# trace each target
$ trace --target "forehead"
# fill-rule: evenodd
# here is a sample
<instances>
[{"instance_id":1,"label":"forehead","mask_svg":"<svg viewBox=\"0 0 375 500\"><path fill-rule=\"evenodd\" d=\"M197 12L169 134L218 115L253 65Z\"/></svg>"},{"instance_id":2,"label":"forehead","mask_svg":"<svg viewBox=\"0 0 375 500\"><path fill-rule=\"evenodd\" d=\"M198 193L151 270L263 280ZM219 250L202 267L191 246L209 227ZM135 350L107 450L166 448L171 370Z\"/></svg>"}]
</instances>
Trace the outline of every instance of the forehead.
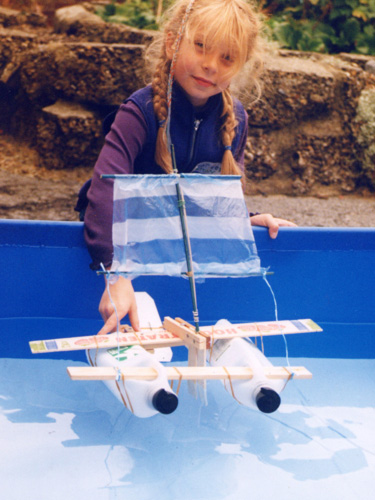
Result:
<instances>
[{"instance_id":1,"label":"forehead","mask_svg":"<svg viewBox=\"0 0 375 500\"><path fill-rule=\"evenodd\" d=\"M240 50L238 42L231 37L221 34L212 30L192 29L194 30L188 30L185 35L187 42L191 43L200 42L204 44L204 49L209 50L216 49L229 54L233 55L238 55Z\"/></svg>"}]
</instances>

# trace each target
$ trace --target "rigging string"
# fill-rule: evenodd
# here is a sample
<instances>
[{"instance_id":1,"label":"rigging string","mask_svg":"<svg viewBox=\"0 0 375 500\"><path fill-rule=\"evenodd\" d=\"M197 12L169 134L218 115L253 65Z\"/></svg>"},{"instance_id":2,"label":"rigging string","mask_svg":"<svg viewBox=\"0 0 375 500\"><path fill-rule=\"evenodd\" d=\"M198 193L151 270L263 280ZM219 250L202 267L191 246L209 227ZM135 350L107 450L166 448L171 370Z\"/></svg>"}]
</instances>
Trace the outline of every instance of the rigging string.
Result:
<instances>
[{"instance_id":1,"label":"rigging string","mask_svg":"<svg viewBox=\"0 0 375 500\"><path fill-rule=\"evenodd\" d=\"M125 385L125 376L121 372L120 368L116 366L117 376L115 382L117 388L124 405L129 410L133 413L133 408L127 391ZM109 272L105 270L103 264L100 265L107 276L106 285L108 296L115 313L116 319L116 328L117 350L117 361L120 362L120 340L119 336L120 332L120 322L116 305L112 298L110 291L110 285L111 277ZM123 395L119 383L121 378L123 385L125 394L128 400L128 405Z\"/></svg>"},{"instance_id":2,"label":"rigging string","mask_svg":"<svg viewBox=\"0 0 375 500\"><path fill-rule=\"evenodd\" d=\"M285 383L284 389L289 380L293 379L295 374L294 373L290 364L287 340L285 335L282 331L279 324L277 303L275 294L271 286L266 277L265 273L262 274L263 278L268 287L271 292L273 298L275 311L275 319L277 323L279 330L280 335L282 335L284 341L285 347L285 355L287 364L289 369L287 370L290 375L289 376Z\"/></svg>"}]
</instances>

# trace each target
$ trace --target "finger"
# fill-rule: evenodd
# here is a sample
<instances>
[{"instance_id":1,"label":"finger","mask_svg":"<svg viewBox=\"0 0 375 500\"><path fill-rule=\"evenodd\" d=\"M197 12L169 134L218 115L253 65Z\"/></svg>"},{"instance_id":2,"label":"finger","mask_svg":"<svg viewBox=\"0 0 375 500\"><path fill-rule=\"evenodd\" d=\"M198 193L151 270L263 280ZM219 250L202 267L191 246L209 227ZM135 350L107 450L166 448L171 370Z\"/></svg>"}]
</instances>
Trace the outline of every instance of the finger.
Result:
<instances>
[{"instance_id":1,"label":"finger","mask_svg":"<svg viewBox=\"0 0 375 500\"><path fill-rule=\"evenodd\" d=\"M128 312L129 320L131 325L135 331L140 331L140 325L137 308L136 304L128 310L130 311Z\"/></svg>"},{"instance_id":2,"label":"finger","mask_svg":"<svg viewBox=\"0 0 375 500\"><path fill-rule=\"evenodd\" d=\"M275 239L277 237L279 229L279 225L277 223L273 223L269 225L269 236L273 239Z\"/></svg>"},{"instance_id":3,"label":"finger","mask_svg":"<svg viewBox=\"0 0 375 500\"><path fill-rule=\"evenodd\" d=\"M279 227L297 227L299 226L291 221L280 219L276 219L277 223L278 223Z\"/></svg>"},{"instance_id":4,"label":"finger","mask_svg":"<svg viewBox=\"0 0 375 500\"><path fill-rule=\"evenodd\" d=\"M104 325L98 333L98 335L105 335L111 332L113 332L117 330L117 317L115 313L113 313L107 320Z\"/></svg>"}]
</instances>

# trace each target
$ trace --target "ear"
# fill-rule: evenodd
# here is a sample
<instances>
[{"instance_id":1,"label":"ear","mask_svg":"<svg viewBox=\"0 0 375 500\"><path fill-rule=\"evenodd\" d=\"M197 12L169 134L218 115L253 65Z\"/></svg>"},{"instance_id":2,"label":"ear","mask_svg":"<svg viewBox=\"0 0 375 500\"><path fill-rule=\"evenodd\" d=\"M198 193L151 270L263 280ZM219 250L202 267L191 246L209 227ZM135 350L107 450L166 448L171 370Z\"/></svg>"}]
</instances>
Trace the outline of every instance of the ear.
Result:
<instances>
[{"instance_id":1,"label":"ear","mask_svg":"<svg viewBox=\"0 0 375 500\"><path fill-rule=\"evenodd\" d=\"M172 32L168 32L166 36L165 45L166 52L168 59L172 60L175 48L175 38Z\"/></svg>"}]
</instances>

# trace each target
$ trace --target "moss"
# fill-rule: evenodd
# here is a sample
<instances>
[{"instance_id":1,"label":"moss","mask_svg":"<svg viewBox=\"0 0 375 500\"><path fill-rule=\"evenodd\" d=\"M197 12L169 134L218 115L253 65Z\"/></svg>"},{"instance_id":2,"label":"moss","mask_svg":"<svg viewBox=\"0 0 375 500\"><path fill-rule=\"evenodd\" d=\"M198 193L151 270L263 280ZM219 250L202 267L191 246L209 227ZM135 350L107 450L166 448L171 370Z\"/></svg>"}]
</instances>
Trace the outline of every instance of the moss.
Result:
<instances>
[{"instance_id":1,"label":"moss","mask_svg":"<svg viewBox=\"0 0 375 500\"><path fill-rule=\"evenodd\" d=\"M363 161L362 166L364 175L365 175L373 188L375 187L375 87L362 91L358 103L357 112L355 120L359 125L357 137L357 140L363 151Z\"/></svg>"}]
</instances>

